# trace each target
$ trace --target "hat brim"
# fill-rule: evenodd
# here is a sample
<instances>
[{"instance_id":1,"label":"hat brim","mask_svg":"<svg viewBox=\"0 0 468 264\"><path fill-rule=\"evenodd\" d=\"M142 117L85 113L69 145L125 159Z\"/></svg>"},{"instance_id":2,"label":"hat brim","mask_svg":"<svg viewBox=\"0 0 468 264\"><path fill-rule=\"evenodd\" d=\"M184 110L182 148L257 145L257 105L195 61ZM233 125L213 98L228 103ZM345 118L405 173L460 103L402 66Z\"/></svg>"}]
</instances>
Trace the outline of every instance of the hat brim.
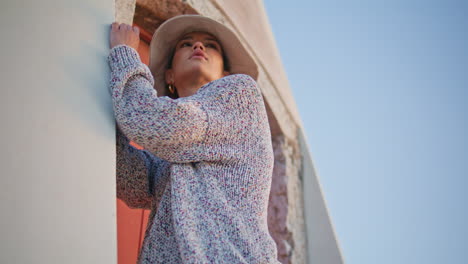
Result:
<instances>
[{"instance_id":1,"label":"hat brim","mask_svg":"<svg viewBox=\"0 0 468 264\"><path fill-rule=\"evenodd\" d=\"M181 37L190 32L203 32L208 33L214 36L222 46L225 56L229 63L229 74L238 74L240 73L249 75L256 80L258 76L258 71L256 63L233 32L222 24L209 18L198 15L180 15L172 18L164 22L154 33L150 45L150 60L149 67L155 80L155 87L159 95L168 95L165 79L165 75L173 49Z\"/></svg>"}]
</instances>

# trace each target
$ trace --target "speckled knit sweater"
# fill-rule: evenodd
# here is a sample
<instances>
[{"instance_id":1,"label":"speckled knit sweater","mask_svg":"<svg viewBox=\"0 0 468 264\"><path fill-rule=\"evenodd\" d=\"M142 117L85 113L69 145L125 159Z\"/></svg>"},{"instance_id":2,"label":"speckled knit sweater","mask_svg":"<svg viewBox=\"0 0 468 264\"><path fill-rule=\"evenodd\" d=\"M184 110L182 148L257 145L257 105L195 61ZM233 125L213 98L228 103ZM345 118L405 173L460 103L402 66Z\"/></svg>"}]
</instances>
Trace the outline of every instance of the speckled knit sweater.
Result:
<instances>
[{"instance_id":1,"label":"speckled knit sweater","mask_svg":"<svg viewBox=\"0 0 468 264\"><path fill-rule=\"evenodd\" d=\"M110 86L118 129L117 134L117 196L131 207L152 209L138 261L138 263L278 263L276 246L268 231L267 222L267 206L273 167L273 155L270 131L263 99L255 81L249 76L240 74L230 75L204 85L192 96L176 99L158 97L154 86L154 80L147 66L143 64L135 50L124 44L111 49L108 59L111 69ZM138 150L129 146L129 138L146 150Z\"/></svg>"}]
</instances>

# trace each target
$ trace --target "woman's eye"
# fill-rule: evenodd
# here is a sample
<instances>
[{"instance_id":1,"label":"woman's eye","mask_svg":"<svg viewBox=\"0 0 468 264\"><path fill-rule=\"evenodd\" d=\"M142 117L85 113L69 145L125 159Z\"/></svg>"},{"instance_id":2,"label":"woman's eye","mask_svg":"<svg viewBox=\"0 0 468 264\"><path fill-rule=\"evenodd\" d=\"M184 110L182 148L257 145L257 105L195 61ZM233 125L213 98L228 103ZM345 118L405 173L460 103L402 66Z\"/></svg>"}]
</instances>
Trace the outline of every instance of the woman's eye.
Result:
<instances>
[{"instance_id":1,"label":"woman's eye","mask_svg":"<svg viewBox=\"0 0 468 264\"><path fill-rule=\"evenodd\" d=\"M182 47L189 47L192 45L188 42L184 42L179 46Z\"/></svg>"},{"instance_id":2,"label":"woman's eye","mask_svg":"<svg viewBox=\"0 0 468 264\"><path fill-rule=\"evenodd\" d=\"M218 46L215 44L209 43L205 45L207 48L212 48L218 50Z\"/></svg>"}]
</instances>

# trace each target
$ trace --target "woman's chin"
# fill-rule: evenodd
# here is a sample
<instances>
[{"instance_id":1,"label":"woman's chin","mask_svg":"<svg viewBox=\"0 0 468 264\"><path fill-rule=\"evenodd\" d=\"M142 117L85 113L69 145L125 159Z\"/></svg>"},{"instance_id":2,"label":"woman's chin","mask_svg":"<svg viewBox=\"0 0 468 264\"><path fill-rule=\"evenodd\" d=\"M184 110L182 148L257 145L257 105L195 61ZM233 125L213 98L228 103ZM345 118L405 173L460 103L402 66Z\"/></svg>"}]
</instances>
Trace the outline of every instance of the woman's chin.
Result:
<instances>
[{"instance_id":1,"label":"woman's chin","mask_svg":"<svg viewBox=\"0 0 468 264\"><path fill-rule=\"evenodd\" d=\"M201 76L208 76L212 75L212 70L207 67L202 63L193 63L189 69L186 75Z\"/></svg>"}]
</instances>

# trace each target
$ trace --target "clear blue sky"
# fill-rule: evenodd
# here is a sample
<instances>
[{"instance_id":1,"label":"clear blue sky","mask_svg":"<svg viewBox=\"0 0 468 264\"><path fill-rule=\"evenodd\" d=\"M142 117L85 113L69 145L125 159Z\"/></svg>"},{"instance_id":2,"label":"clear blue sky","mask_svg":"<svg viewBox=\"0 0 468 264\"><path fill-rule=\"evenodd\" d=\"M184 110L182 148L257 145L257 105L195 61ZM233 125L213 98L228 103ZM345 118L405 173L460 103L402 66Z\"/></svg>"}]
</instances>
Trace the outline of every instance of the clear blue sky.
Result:
<instances>
[{"instance_id":1,"label":"clear blue sky","mask_svg":"<svg viewBox=\"0 0 468 264\"><path fill-rule=\"evenodd\" d=\"M336 1L332 0L298 1L263 0L306 132L314 160L346 263L351 264L400 264L407 263L442 264L468 263L468 138L468 1L442 0L438 1L386 0Z\"/></svg>"}]
</instances>

